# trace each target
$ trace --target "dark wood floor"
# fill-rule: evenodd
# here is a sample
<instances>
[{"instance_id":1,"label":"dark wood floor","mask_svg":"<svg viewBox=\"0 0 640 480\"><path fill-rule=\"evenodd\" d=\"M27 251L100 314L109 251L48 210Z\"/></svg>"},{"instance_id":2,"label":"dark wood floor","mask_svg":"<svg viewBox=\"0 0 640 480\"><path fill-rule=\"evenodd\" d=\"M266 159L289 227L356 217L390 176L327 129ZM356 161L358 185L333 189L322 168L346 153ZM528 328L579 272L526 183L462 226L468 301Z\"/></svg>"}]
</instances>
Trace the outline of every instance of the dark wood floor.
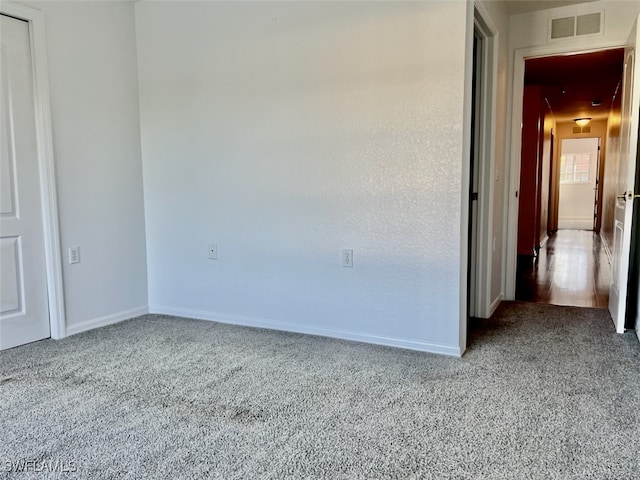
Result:
<instances>
[{"instance_id":1,"label":"dark wood floor","mask_svg":"<svg viewBox=\"0 0 640 480\"><path fill-rule=\"evenodd\" d=\"M537 257L518 257L516 288L516 300L562 305L607 308L610 278L610 265L599 236L591 231L561 230L551 236L541 249Z\"/></svg>"}]
</instances>

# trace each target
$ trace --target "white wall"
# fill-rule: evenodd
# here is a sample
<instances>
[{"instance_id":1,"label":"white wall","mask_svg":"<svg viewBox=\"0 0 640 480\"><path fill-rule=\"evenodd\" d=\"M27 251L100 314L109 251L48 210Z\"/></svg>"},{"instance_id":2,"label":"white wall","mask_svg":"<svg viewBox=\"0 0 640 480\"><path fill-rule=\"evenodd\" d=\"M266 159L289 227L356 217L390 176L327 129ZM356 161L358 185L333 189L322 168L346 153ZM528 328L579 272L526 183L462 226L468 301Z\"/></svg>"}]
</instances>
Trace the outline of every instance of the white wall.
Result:
<instances>
[{"instance_id":1,"label":"white wall","mask_svg":"<svg viewBox=\"0 0 640 480\"><path fill-rule=\"evenodd\" d=\"M139 131L137 80L133 5L129 3L97 2L19 2L44 11L49 69L54 148L63 263L67 333L72 333L143 313L147 310L146 256ZM68 266L66 249L74 244L80 246L81 263Z\"/></svg>"},{"instance_id":2,"label":"white wall","mask_svg":"<svg viewBox=\"0 0 640 480\"><path fill-rule=\"evenodd\" d=\"M137 2L136 12L150 304L152 311L345 337L459 355L462 144L466 8L465 2L381 3L205 3ZM354 269L341 268L341 248L354 248ZM218 261L207 260L207 243L218 242Z\"/></svg>"}]
</instances>

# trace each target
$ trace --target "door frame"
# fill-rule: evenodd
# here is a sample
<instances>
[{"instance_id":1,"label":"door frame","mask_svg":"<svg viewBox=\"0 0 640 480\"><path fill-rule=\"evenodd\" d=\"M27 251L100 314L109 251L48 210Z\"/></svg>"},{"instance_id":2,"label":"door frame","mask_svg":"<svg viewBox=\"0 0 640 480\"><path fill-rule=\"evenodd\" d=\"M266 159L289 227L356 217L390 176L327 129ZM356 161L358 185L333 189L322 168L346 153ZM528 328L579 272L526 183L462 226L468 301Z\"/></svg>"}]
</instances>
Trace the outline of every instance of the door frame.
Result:
<instances>
[{"instance_id":1,"label":"door frame","mask_svg":"<svg viewBox=\"0 0 640 480\"><path fill-rule=\"evenodd\" d=\"M471 99L472 103L471 128L471 140L469 162L469 168L470 176L469 181L470 189L468 240L468 263L467 322L472 317L477 317L479 308L478 262L479 246L478 238L479 220L479 194L480 190L479 175L482 164L482 149L484 140L481 136L485 120L482 115L485 101L483 89L485 78L484 64L486 44L486 36L476 17L474 21L473 36L473 54L472 87Z\"/></svg>"},{"instance_id":2,"label":"door frame","mask_svg":"<svg viewBox=\"0 0 640 480\"><path fill-rule=\"evenodd\" d=\"M465 80L464 135L461 195L461 212L460 325L459 335L460 353L465 351L467 343L467 320L468 310L467 295L474 295L476 308L476 316L487 319L498 305L491 305L491 282L493 214L495 163L495 128L497 88L496 83L498 59L498 30L492 21L484 6L479 2L467 2L467 37L465 67L466 74ZM468 236L470 215L469 204L471 137L473 46L474 28L483 36L484 52L481 69L482 73L480 111L475 114L480 119L478 171L478 184L479 192L477 210L477 260L475 292L468 292L469 268L469 240Z\"/></svg>"},{"instance_id":3,"label":"door frame","mask_svg":"<svg viewBox=\"0 0 640 480\"><path fill-rule=\"evenodd\" d=\"M550 191L548 211L549 211L549 231L554 232L558 230L559 192L560 183L559 172L559 167L562 141L566 139L593 138L599 138L596 196L594 207L594 213L597 206L597 217L594 217L594 233L599 234L601 230L602 219L603 189L604 167L606 160L605 152L606 146L606 136L586 134L573 134L569 136L562 136L554 134L552 159L552 164L550 174ZM603 247L610 260L611 256L606 243L603 243Z\"/></svg>"},{"instance_id":4,"label":"door frame","mask_svg":"<svg viewBox=\"0 0 640 480\"><path fill-rule=\"evenodd\" d=\"M593 201L593 207L591 210L591 223L593 233L599 234L599 228L596 232L596 207L598 211L598 217L601 217L600 210L600 201L599 201L601 181L601 146L603 142L601 135L581 134L585 136L576 136L577 134L571 136L562 136L558 138L557 159L553 168L556 169L555 176L549 176L556 182L555 186L557 195L553 208L556 210L555 215L559 224L560 200L560 194L562 187L560 180L560 175L561 157L563 154L563 142L566 140L575 140L579 141L586 140L597 140L597 146L594 171L595 171L595 179L594 177L595 186L593 189L594 194Z\"/></svg>"},{"instance_id":5,"label":"door frame","mask_svg":"<svg viewBox=\"0 0 640 480\"><path fill-rule=\"evenodd\" d=\"M508 113L507 125L511 125L506 150L510 156L510 161L505 162L505 202L507 206L504 221L505 227L503 286L505 300L515 300L517 255L518 211L518 194L520 180L521 144L521 127L523 110L522 103L524 92L525 60L530 58L560 55L571 55L596 52L616 48L624 48L624 43L609 41L604 41L600 38L585 39L580 46L560 45L547 45L515 49L511 66L512 78L510 89L511 107Z\"/></svg>"},{"instance_id":6,"label":"door frame","mask_svg":"<svg viewBox=\"0 0 640 480\"><path fill-rule=\"evenodd\" d=\"M498 30L490 21L488 15L481 4L476 4L475 9L474 24L479 33L483 38L483 51L481 73L480 109L476 116L480 119L480 128L478 138L479 146L477 172L478 176L477 181L479 193L477 208L477 250L476 291L470 293L475 294L476 316L482 318L489 318L498 304L492 305L491 292L493 241L492 242L493 223L495 178L495 135L497 87L496 83L498 59Z\"/></svg>"},{"instance_id":7,"label":"door frame","mask_svg":"<svg viewBox=\"0 0 640 480\"><path fill-rule=\"evenodd\" d=\"M39 179L41 194L41 206L45 253L46 277L51 338L60 339L66 337L66 326L63 296L62 262L60 244L52 133L45 30L43 11L6 1L0 3L0 13L28 22L31 47L31 57L33 69L33 75Z\"/></svg>"}]
</instances>

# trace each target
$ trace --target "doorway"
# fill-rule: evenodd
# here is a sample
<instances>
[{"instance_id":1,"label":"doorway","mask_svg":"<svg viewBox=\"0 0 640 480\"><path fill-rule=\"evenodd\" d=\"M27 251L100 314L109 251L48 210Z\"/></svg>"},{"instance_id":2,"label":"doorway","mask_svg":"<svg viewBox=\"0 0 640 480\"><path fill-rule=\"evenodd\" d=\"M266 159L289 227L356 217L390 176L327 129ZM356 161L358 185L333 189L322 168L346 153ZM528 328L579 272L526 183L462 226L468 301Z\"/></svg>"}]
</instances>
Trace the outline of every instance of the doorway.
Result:
<instances>
[{"instance_id":1,"label":"doorway","mask_svg":"<svg viewBox=\"0 0 640 480\"><path fill-rule=\"evenodd\" d=\"M468 58L470 75L467 79L471 102L467 111L469 126L469 142L465 144L466 157L469 163L466 172L468 183L463 210L462 228L468 232L461 253L466 259L466 271L461 279L465 302L461 302L461 318L465 319L464 328L471 317L489 318L494 307L491 301L491 283L493 212L494 183L493 181L495 166L492 160L495 155L495 84L497 73L498 49L496 38L497 30L483 10L481 5L475 5L473 12L474 17L473 30L469 32ZM466 327L461 332L461 344L466 343Z\"/></svg>"},{"instance_id":2,"label":"doorway","mask_svg":"<svg viewBox=\"0 0 640 480\"><path fill-rule=\"evenodd\" d=\"M561 140L561 144L559 168L559 183L558 188L559 192L558 211L558 230L595 230L594 226L597 215L598 186L597 177L599 163L600 143L600 138L566 138Z\"/></svg>"},{"instance_id":3,"label":"doorway","mask_svg":"<svg viewBox=\"0 0 640 480\"><path fill-rule=\"evenodd\" d=\"M606 161L600 139L608 136L608 118L615 107L614 102L621 83L624 55L622 48L579 54L523 58L524 92L520 170L517 257L515 264L514 298L518 300L557 304L606 308L610 278L610 267L604 243L598 233L602 216L612 217L612 211L604 212L602 208L602 171ZM587 121L580 124L574 122L579 118ZM520 228L524 224L528 225L528 230Z\"/></svg>"}]
</instances>

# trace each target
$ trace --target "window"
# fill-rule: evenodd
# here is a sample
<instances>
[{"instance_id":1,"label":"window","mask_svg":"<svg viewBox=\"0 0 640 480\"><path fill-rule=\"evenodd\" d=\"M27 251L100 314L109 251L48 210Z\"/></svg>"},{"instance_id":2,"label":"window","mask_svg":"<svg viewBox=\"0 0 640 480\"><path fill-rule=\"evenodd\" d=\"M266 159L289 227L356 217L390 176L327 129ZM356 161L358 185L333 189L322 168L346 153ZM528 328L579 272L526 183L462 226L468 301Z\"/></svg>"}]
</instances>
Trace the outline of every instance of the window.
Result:
<instances>
[{"instance_id":1,"label":"window","mask_svg":"<svg viewBox=\"0 0 640 480\"><path fill-rule=\"evenodd\" d=\"M568 154L564 155L561 155L560 176L560 184L571 183L588 183L590 179L589 177L590 169L590 154Z\"/></svg>"}]
</instances>

